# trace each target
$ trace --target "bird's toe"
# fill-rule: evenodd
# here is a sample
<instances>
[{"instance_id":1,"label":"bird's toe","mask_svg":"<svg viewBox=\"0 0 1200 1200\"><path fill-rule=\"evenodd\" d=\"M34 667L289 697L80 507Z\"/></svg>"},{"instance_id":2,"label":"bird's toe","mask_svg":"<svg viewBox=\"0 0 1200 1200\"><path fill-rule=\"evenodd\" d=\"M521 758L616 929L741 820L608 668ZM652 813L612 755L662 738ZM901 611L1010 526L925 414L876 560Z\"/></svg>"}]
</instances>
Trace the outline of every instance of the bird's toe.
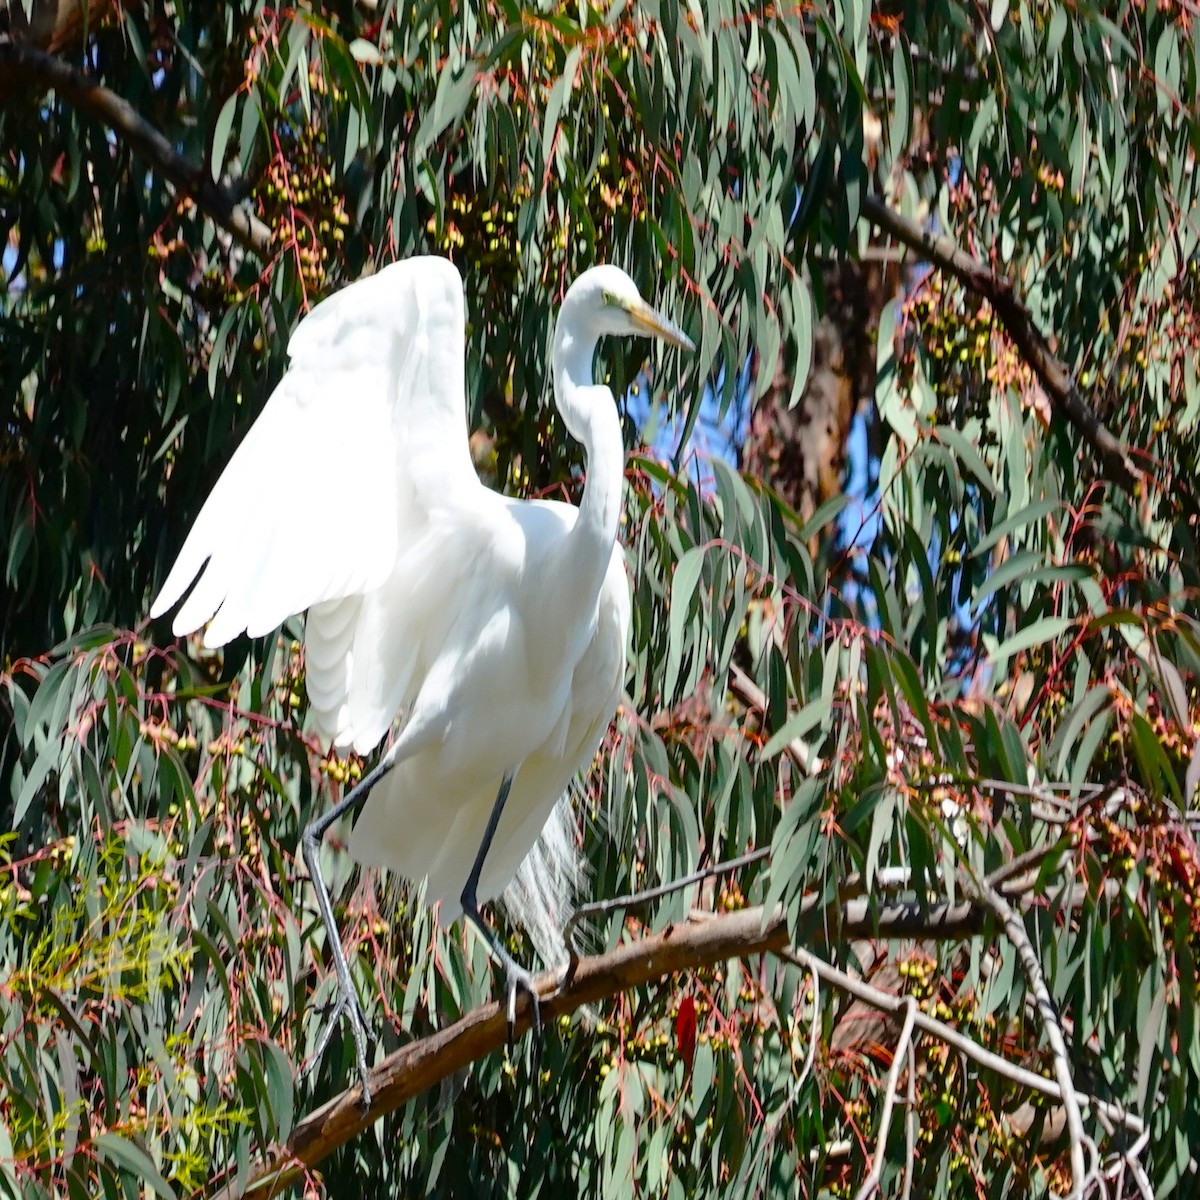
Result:
<instances>
[{"instance_id":1,"label":"bird's toe","mask_svg":"<svg viewBox=\"0 0 1200 1200\"><path fill-rule=\"evenodd\" d=\"M321 1059L328 1044L343 1018L349 1024L354 1043L356 1065L361 1091L361 1104L364 1109L369 1109L372 1097L369 1082L367 1059L368 1049L373 1042L357 996L340 990L338 997L325 1019L323 1028L308 1064L304 1071L305 1075L314 1070Z\"/></svg>"},{"instance_id":2,"label":"bird's toe","mask_svg":"<svg viewBox=\"0 0 1200 1200\"><path fill-rule=\"evenodd\" d=\"M531 1021L531 1027L535 1042L540 1043L542 1032L540 1001L533 974L513 963L507 966L507 1005L506 1009L507 1021L508 1045L510 1053L515 1040L518 997L522 991L528 996Z\"/></svg>"}]
</instances>

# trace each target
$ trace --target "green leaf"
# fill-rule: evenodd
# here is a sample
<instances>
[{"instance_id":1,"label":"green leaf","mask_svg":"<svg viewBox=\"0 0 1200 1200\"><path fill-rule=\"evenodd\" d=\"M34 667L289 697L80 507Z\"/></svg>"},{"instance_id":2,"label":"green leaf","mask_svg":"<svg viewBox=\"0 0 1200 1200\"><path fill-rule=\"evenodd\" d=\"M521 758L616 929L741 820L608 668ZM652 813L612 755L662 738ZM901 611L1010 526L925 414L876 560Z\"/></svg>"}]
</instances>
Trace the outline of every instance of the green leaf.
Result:
<instances>
[{"instance_id":1,"label":"green leaf","mask_svg":"<svg viewBox=\"0 0 1200 1200\"><path fill-rule=\"evenodd\" d=\"M239 93L233 92L223 104L214 128L210 169L213 182L219 182L222 176L227 144L236 112Z\"/></svg>"},{"instance_id":2,"label":"green leaf","mask_svg":"<svg viewBox=\"0 0 1200 1200\"><path fill-rule=\"evenodd\" d=\"M1054 640L1077 623L1076 618L1066 617L1047 616L1034 621L1016 632L999 646L991 655L994 662L999 663L1022 651Z\"/></svg>"},{"instance_id":3,"label":"green leaf","mask_svg":"<svg viewBox=\"0 0 1200 1200\"><path fill-rule=\"evenodd\" d=\"M1109 689L1103 685L1097 685L1088 689L1080 702L1075 705L1065 717L1055 737L1052 748L1057 774L1061 775L1066 771L1068 763L1073 757L1076 747L1076 739L1087 723L1091 721L1102 706L1110 701Z\"/></svg>"},{"instance_id":4,"label":"green leaf","mask_svg":"<svg viewBox=\"0 0 1200 1200\"><path fill-rule=\"evenodd\" d=\"M801 542L807 542L830 528L843 510L853 502L851 497L844 493L840 493L820 505L799 532L798 537Z\"/></svg>"},{"instance_id":5,"label":"green leaf","mask_svg":"<svg viewBox=\"0 0 1200 1200\"><path fill-rule=\"evenodd\" d=\"M1025 526L1041 522L1044 517L1062 507L1061 501L1052 499L1044 499L1031 503L996 526L984 537L980 539L970 553L972 558L983 556L999 541Z\"/></svg>"},{"instance_id":6,"label":"green leaf","mask_svg":"<svg viewBox=\"0 0 1200 1200\"><path fill-rule=\"evenodd\" d=\"M864 868L865 881L868 892L872 890L880 866L885 865L881 860L883 851L892 836L899 810L896 794L892 790L885 791L880 802L874 806Z\"/></svg>"},{"instance_id":7,"label":"green leaf","mask_svg":"<svg viewBox=\"0 0 1200 1200\"><path fill-rule=\"evenodd\" d=\"M764 760L772 758L793 741L799 739L825 721L831 709L831 704L828 698L822 697L803 707L782 726L768 741L761 751L761 756Z\"/></svg>"},{"instance_id":8,"label":"green leaf","mask_svg":"<svg viewBox=\"0 0 1200 1200\"><path fill-rule=\"evenodd\" d=\"M45 784L50 772L56 768L60 757L60 748L57 740L47 739L25 779L17 798L11 817L11 824L14 829L19 828L34 798Z\"/></svg>"},{"instance_id":9,"label":"green leaf","mask_svg":"<svg viewBox=\"0 0 1200 1200\"><path fill-rule=\"evenodd\" d=\"M542 142L542 162L549 164L561 117L569 100L582 54L582 46L576 45L569 53L562 73L551 89L546 105L543 121Z\"/></svg>"},{"instance_id":10,"label":"green leaf","mask_svg":"<svg viewBox=\"0 0 1200 1200\"><path fill-rule=\"evenodd\" d=\"M1154 982L1160 978L1160 970L1155 966L1147 969L1139 995L1138 1016L1135 1028L1139 1031L1140 1041L1135 1079L1134 1103L1139 1111L1144 1111L1148 1097L1152 1071L1157 1059L1163 1056L1162 1035L1162 1025L1167 1003L1167 986L1166 981ZM1143 998L1152 994L1154 998L1148 1005Z\"/></svg>"},{"instance_id":11,"label":"green leaf","mask_svg":"<svg viewBox=\"0 0 1200 1200\"><path fill-rule=\"evenodd\" d=\"M1092 569L1087 565L1080 563L1032 565L1042 562L1042 555L1028 551L1022 551L1005 561L996 571L989 574L983 586L973 594L977 608L991 594L1013 583L1021 584L1078 581L1091 577Z\"/></svg>"},{"instance_id":12,"label":"green leaf","mask_svg":"<svg viewBox=\"0 0 1200 1200\"><path fill-rule=\"evenodd\" d=\"M6 564L6 578L10 584L18 584L20 577L20 570L29 552L34 546L34 529L32 520L25 518L18 523L11 537Z\"/></svg>"},{"instance_id":13,"label":"green leaf","mask_svg":"<svg viewBox=\"0 0 1200 1200\"><path fill-rule=\"evenodd\" d=\"M936 437L951 448L962 463L988 491L996 496L1001 492L991 470L983 460L976 448L970 444L960 431L951 426L939 425L933 430Z\"/></svg>"},{"instance_id":14,"label":"green leaf","mask_svg":"<svg viewBox=\"0 0 1200 1200\"><path fill-rule=\"evenodd\" d=\"M176 1194L159 1172L151 1159L141 1147L119 1134L104 1131L93 1139L93 1144L102 1156L122 1170L149 1185L162 1200L175 1200Z\"/></svg>"},{"instance_id":15,"label":"green leaf","mask_svg":"<svg viewBox=\"0 0 1200 1200\"><path fill-rule=\"evenodd\" d=\"M291 1063L281 1047L273 1042L260 1039L256 1043L261 1053L264 1085L274 1138L281 1142L287 1141L294 1124L295 1110L295 1081Z\"/></svg>"},{"instance_id":16,"label":"green leaf","mask_svg":"<svg viewBox=\"0 0 1200 1200\"><path fill-rule=\"evenodd\" d=\"M889 132L889 150L893 164L901 162L907 150L910 138L912 117L912 101L914 86L907 42L901 33L894 37L892 56L892 76L894 91L893 109Z\"/></svg>"},{"instance_id":17,"label":"green leaf","mask_svg":"<svg viewBox=\"0 0 1200 1200\"><path fill-rule=\"evenodd\" d=\"M474 92L478 75L473 65L465 68L457 74L448 68L441 73L434 100L420 126L414 144L414 149L422 153L452 125L456 125L464 116Z\"/></svg>"},{"instance_id":18,"label":"green leaf","mask_svg":"<svg viewBox=\"0 0 1200 1200\"><path fill-rule=\"evenodd\" d=\"M692 547L679 560L672 575L669 613L668 642L667 691L673 694L685 643L684 630L691 613L691 606L703 571L705 547Z\"/></svg>"},{"instance_id":19,"label":"green leaf","mask_svg":"<svg viewBox=\"0 0 1200 1200\"><path fill-rule=\"evenodd\" d=\"M54 714L63 707L61 703L63 693L70 694L71 674L74 668L73 660L68 658L54 664L41 681L33 698L26 723L26 744L28 745L34 732L44 727L49 737L57 738L61 732Z\"/></svg>"},{"instance_id":20,"label":"green leaf","mask_svg":"<svg viewBox=\"0 0 1200 1200\"><path fill-rule=\"evenodd\" d=\"M218 378L224 361L224 353L227 342L239 312L237 306L231 305L224 314L218 328L209 360L208 373L208 386L210 395L216 396Z\"/></svg>"}]
</instances>

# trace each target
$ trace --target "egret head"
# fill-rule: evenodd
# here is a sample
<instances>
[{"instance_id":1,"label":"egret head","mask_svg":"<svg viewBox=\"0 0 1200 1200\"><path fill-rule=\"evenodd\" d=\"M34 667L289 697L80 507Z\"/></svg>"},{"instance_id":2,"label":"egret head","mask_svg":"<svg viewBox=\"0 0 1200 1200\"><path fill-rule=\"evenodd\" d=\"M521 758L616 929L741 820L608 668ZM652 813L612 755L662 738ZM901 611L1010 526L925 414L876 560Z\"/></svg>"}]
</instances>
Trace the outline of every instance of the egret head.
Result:
<instances>
[{"instance_id":1,"label":"egret head","mask_svg":"<svg viewBox=\"0 0 1200 1200\"><path fill-rule=\"evenodd\" d=\"M580 276L569 289L563 302L563 315L569 310L591 326L597 335L638 336L656 337L687 350L694 350L694 344L681 329L647 304L631 278L621 268L611 265L600 265L590 269Z\"/></svg>"}]
</instances>

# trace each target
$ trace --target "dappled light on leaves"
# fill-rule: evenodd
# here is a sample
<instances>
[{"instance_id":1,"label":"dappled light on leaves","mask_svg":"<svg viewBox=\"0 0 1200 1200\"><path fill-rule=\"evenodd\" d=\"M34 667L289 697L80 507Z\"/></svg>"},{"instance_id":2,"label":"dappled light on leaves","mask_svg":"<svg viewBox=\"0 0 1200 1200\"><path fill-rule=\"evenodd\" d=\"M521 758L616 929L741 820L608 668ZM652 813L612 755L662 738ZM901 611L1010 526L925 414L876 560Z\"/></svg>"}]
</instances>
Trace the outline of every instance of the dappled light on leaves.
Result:
<instances>
[{"instance_id":1,"label":"dappled light on leaves","mask_svg":"<svg viewBox=\"0 0 1200 1200\"><path fill-rule=\"evenodd\" d=\"M11 401L0 424L0 791L8 818L0 885L0 1193L236 1192L271 1167L308 1194L839 1196L1105 1195L1112 1200L1194 1192L1200 1147L1195 798L1200 700L1196 156L1195 18L1187 6L864 5L445 3L273 10L251 1L207 8L86 5L88 21L30 26L18 4L0 41L0 346ZM583 925L579 950L597 990L553 1019L541 1060L488 1052L433 1079L411 1073L453 1022L485 1012L494 988L483 943L439 930L416 890L354 874L338 829L326 860L348 955L385 1061L422 1087L366 1132L321 1138L323 1105L340 1112L352 1045L337 1037L315 1073L302 1079L331 990L325 940L298 857L300 830L372 764L325 753L314 736L298 625L215 652L139 623L184 529L283 373L290 330L324 296L398 258L448 253L470 286L466 397L483 469L515 495L578 498L587 467L549 410L545 338L567 282L599 259L614 261L698 336L685 366L632 347L604 363L618 398L633 380L688 434L703 404L727 413L740 382L780 411L752 454L678 473L647 456L629 461L622 526L634 594L628 668L617 718L575 796L588 897L608 899L758 850L770 857ZM254 479L229 540L244 536L265 496L295 505L311 482L283 455ZM742 944L662 978L645 959L732 927ZM857 271L885 281L833 339L825 325ZM74 91L57 67L82 70L97 87ZM520 929L503 925L513 954L530 951ZM865 481L851 499L842 461Z\"/></svg>"}]
</instances>

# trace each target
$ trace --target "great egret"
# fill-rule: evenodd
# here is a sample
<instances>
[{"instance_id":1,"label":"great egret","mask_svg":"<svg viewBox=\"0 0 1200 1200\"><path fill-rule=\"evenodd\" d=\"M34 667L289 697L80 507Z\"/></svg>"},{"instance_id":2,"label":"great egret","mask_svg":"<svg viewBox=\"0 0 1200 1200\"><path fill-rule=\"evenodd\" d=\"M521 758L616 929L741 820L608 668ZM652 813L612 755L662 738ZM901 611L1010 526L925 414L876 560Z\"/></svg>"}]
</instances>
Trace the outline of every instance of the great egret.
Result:
<instances>
[{"instance_id":1,"label":"great egret","mask_svg":"<svg viewBox=\"0 0 1200 1200\"><path fill-rule=\"evenodd\" d=\"M172 624L178 636L208 624L204 644L213 648L244 632L261 636L304 609L307 687L318 728L335 747L369 753L401 717L397 735L378 765L347 796L306 829L302 845L334 956L341 993L337 1009L351 1021L363 1094L367 1099L366 1030L319 867L318 841L332 822L376 789L354 827L348 848L357 860L427 882L443 925L466 913L505 969L510 1034L519 990L529 993L536 1028L539 1016L531 974L515 962L480 916L479 905L501 894L536 841L557 799L594 754L619 701L631 604L622 550L616 540L622 499L624 448L613 394L591 376L597 341L604 335L650 335L692 349L686 334L648 306L627 274L613 266L592 267L566 292L554 334L552 368L556 405L568 430L586 448L587 478L581 505L507 498L480 484L469 455L464 393L465 324L462 280L452 263L426 256L396 263L322 301L298 326L289 343L290 368L207 498L150 613L158 617L196 583ZM303 482L285 494L262 483L280 463Z\"/></svg>"}]
</instances>

